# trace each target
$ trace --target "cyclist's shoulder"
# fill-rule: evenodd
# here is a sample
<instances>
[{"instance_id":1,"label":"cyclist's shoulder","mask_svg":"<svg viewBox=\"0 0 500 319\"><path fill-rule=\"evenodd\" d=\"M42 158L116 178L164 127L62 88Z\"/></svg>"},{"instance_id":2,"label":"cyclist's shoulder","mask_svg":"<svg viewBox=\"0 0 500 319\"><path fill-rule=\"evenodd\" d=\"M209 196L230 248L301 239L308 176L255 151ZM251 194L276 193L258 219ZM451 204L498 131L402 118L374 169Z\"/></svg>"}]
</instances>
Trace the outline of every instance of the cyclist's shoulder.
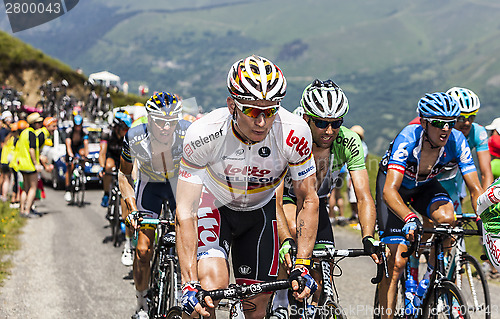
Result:
<instances>
[{"instance_id":1,"label":"cyclist's shoulder","mask_svg":"<svg viewBox=\"0 0 500 319\"><path fill-rule=\"evenodd\" d=\"M148 138L149 134L147 130L147 124L143 123L133 127L129 129L125 137L125 140L127 143L134 144L140 143L143 140Z\"/></svg>"},{"instance_id":2,"label":"cyclist's shoulder","mask_svg":"<svg viewBox=\"0 0 500 319\"><path fill-rule=\"evenodd\" d=\"M193 140L202 139L205 137L216 139L226 134L229 124L231 120L231 115L227 107L223 107L214 110L204 116L196 121L192 123L187 127L185 135L186 140Z\"/></svg>"},{"instance_id":3,"label":"cyclist's shoulder","mask_svg":"<svg viewBox=\"0 0 500 319\"><path fill-rule=\"evenodd\" d=\"M472 123L471 131L469 135L470 136L474 139L475 142L480 143L488 139L488 135L487 131L485 127L479 124L474 122L475 123Z\"/></svg>"},{"instance_id":4,"label":"cyclist's shoulder","mask_svg":"<svg viewBox=\"0 0 500 319\"><path fill-rule=\"evenodd\" d=\"M184 136L188 128L192 123L192 122L182 119L180 120L179 120L176 126L175 130L178 135L180 135Z\"/></svg>"},{"instance_id":5,"label":"cyclist's shoulder","mask_svg":"<svg viewBox=\"0 0 500 319\"><path fill-rule=\"evenodd\" d=\"M339 130L338 134L336 138L332 144L332 149L334 148L341 151L345 153L349 153L351 155L356 155L360 152L355 151L363 148L362 143L359 135L348 128L343 126L341 126Z\"/></svg>"}]
</instances>

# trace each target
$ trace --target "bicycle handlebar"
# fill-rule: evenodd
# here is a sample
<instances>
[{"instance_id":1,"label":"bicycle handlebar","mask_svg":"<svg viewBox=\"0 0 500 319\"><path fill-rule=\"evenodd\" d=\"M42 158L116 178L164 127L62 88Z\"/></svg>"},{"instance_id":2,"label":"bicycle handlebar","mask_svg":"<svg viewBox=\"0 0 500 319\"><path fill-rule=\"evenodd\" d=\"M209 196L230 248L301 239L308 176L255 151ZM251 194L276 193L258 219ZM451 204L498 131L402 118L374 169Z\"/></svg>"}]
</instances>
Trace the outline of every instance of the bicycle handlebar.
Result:
<instances>
[{"instance_id":1,"label":"bicycle handlebar","mask_svg":"<svg viewBox=\"0 0 500 319\"><path fill-rule=\"evenodd\" d=\"M291 283L287 280L279 280L275 281L256 283L249 285L241 285L235 284L231 285L227 288L223 289L211 290L212 291L201 290L197 293L196 297L200 302L203 307L206 307L205 297L209 296L215 301L225 298L230 299L240 299L244 298L260 293L265 292L269 292L278 290L287 289L291 288Z\"/></svg>"},{"instance_id":2,"label":"bicycle handlebar","mask_svg":"<svg viewBox=\"0 0 500 319\"><path fill-rule=\"evenodd\" d=\"M369 256L373 253L367 252L363 249L343 249L325 248L320 249L313 249L313 258L327 258L332 259L336 257L354 257L365 256ZM388 278L387 261L385 251L386 247L384 243L380 242L375 253L381 255L382 259L382 263L377 264L377 273L375 277L371 279L371 284L376 284L380 283L384 275Z\"/></svg>"},{"instance_id":3,"label":"bicycle handlebar","mask_svg":"<svg viewBox=\"0 0 500 319\"><path fill-rule=\"evenodd\" d=\"M465 229L458 227L451 228L440 226L438 226L434 228L427 228L423 229L424 234L425 233L435 234L456 235L467 235L465 236L481 235L481 233L479 230L469 229Z\"/></svg>"}]
</instances>

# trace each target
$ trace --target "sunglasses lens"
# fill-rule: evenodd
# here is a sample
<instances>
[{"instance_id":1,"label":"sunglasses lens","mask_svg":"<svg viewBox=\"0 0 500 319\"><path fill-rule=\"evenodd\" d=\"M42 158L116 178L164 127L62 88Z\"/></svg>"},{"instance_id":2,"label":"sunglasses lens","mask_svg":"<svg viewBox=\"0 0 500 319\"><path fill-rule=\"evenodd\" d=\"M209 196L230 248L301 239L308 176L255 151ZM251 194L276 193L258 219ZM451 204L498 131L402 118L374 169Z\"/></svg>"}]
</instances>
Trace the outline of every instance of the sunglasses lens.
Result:
<instances>
[{"instance_id":1,"label":"sunglasses lens","mask_svg":"<svg viewBox=\"0 0 500 319\"><path fill-rule=\"evenodd\" d=\"M320 129L324 129L331 125L332 129L337 129L342 125L343 121L344 120L339 120L331 122L322 120L313 119L313 123L314 122L316 127Z\"/></svg>"},{"instance_id":2,"label":"sunglasses lens","mask_svg":"<svg viewBox=\"0 0 500 319\"><path fill-rule=\"evenodd\" d=\"M474 122L476 115L474 114L467 116L462 115L457 118L457 122L464 122L468 121L472 123L473 122Z\"/></svg>"},{"instance_id":3,"label":"sunglasses lens","mask_svg":"<svg viewBox=\"0 0 500 319\"><path fill-rule=\"evenodd\" d=\"M442 129L446 126L450 129L454 127L456 123L456 121L447 121L435 120L431 120L430 122L432 126Z\"/></svg>"},{"instance_id":4,"label":"sunglasses lens","mask_svg":"<svg viewBox=\"0 0 500 319\"><path fill-rule=\"evenodd\" d=\"M249 107L242 107L242 113L253 118L255 118L259 117L262 112L267 119L268 118L274 116L278 111L279 107L275 107L264 109Z\"/></svg>"}]
</instances>

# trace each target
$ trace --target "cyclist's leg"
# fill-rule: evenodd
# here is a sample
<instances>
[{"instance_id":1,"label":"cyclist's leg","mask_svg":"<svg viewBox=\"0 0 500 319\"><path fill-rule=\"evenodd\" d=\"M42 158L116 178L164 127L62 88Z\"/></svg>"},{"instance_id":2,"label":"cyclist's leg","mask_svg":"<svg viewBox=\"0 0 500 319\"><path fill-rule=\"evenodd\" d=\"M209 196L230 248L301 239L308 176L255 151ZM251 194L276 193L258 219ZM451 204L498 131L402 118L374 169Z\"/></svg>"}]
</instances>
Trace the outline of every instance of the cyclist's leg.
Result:
<instances>
[{"instance_id":1,"label":"cyclist's leg","mask_svg":"<svg viewBox=\"0 0 500 319\"><path fill-rule=\"evenodd\" d=\"M406 259L401 257L401 253L407 250L406 241L402 232L402 227L404 226L404 222L391 212L383 199L383 190L385 183L386 175L379 170L376 183L376 200L377 222L379 229L379 234L382 242L386 244L390 251L387 257L387 264L389 277L387 278L384 276L378 287L379 299L381 318L392 318L396 303L398 281L405 267ZM400 193L404 201L406 196L404 196Z\"/></svg>"},{"instance_id":2,"label":"cyclist's leg","mask_svg":"<svg viewBox=\"0 0 500 319\"><path fill-rule=\"evenodd\" d=\"M103 179L103 188L104 192L103 197L101 202L101 206L106 207L108 206L109 202L109 198L111 181L112 177L110 174L116 166L116 162L114 158L106 156L105 165L104 169L106 174L104 174Z\"/></svg>"},{"instance_id":3,"label":"cyclist's leg","mask_svg":"<svg viewBox=\"0 0 500 319\"><path fill-rule=\"evenodd\" d=\"M198 211L198 248L197 252L198 268L198 277L202 288L206 290L219 289L228 287L229 283L229 275L228 256L232 240L231 230L226 218L220 211L222 209L221 204L217 205L215 198L211 193L204 189ZM215 309L211 308L206 308L213 318L215 315ZM235 250L234 246L231 250ZM215 305L219 304L216 301Z\"/></svg>"},{"instance_id":4,"label":"cyclist's leg","mask_svg":"<svg viewBox=\"0 0 500 319\"><path fill-rule=\"evenodd\" d=\"M150 262L153 252L153 248L155 232L154 228L150 226L145 226L139 233L133 267L133 273L136 290L136 294L138 298L138 310L142 308L147 311L147 303L144 298L148 288L150 272ZM158 218L162 205L162 197L157 195L162 191L161 183L150 183L139 180L136 185L135 193L136 195L136 202L138 210L145 213L145 218Z\"/></svg>"},{"instance_id":5,"label":"cyclist's leg","mask_svg":"<svg viewBox=\"0 0 500 319\"><path fill-rule=\"evenodd\" d=\"M279 266L278 256L279 244L277 229L275 200L274 198L263 207L253 211L237 212L237 214L229 212L226 217L230 222L234 231L234 242L232 252L233 269L237 283L252 283L252 282L276 280ZM271 294L267 293L262 293L247 299L242 303L246 318L264 318L266 314L266 310Z\"/></svg>"},{"instance_id":6,"label":"cyclist's leg","mask_svg":"<svg viewBox=\"0 0 500 319\"><path fill-rule=\"evenodd\" d=\"M455 225L456 221L454 210L453 202L444 188L438 181L435 180L428 183L424 187L420 187L417 196L413 197L417 200L411 203L414 209L423 216L431 219L435 225L446 224ZM434 246L432 246L428 265L426 273L424 274L424 278L429 279L434 269ZM446 239L443 243L445 247L450 247L451 239Z\"/></svg>"}]
</instances>

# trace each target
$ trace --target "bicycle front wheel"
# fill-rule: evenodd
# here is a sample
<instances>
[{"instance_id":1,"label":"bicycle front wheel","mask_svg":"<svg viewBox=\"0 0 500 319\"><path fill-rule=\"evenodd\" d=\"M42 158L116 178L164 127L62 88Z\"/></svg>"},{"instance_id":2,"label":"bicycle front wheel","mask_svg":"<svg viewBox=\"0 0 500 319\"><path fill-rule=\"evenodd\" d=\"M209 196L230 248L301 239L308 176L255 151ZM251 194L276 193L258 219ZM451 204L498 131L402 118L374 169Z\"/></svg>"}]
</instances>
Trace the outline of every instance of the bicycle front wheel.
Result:
<instances>
[{"instance_id":1,"label":"bicycle front wheel","mask_svg":"<svg viewBox=\"0 0 500 319\"><path fill-rule=\"evenodd\" d=\"M453 319L470 319L468 308L460 289L453 283L449 281L442 281L438 286L433 288L434 289L428 292L432 294L427 300L427 304L423 306L423 314L422 318Z\"/></svg>"},{"instance_id":2,"label":"bicycle front wheel","mask_svg":"<svg viewBox=\"0 0 500 319\"><path fill-rule=\"evenodd\" d=\"M346 315L343 310L336 302L332 301L328 301L324 303L319 306L321 307L316 308L316 312L314 318L317 319L347 319Z\"/></svg>"},{"instance_id":3,"label":"bicycle front wheel","mask_svg":"<svg viewBox=\"0 0 500 319\"><path fill-rule=\"evenodd\" d=\"M77 203L79 207L83 207L84 206L85 194L85 190L86 186L85 181L85 176L82 171L82 173L79 178L79 182L80 186L78 202Z\"/></svg>"},{"instance_id":4,"label":"bicycle front wheel","mask_svg":"<svg viewBox=\"0 0 500 319\"><path fill-rule=\"evenodd\" d=\"M468 306L470 317L476 319L482 318L491 319L491 305L489 289L486 277L477 259L468 254L463 254L460 260L460 269L458 269L458 275L456 270L453 278L457 286L461 291L464 298Z\"/></svg>"}]
</instances>

